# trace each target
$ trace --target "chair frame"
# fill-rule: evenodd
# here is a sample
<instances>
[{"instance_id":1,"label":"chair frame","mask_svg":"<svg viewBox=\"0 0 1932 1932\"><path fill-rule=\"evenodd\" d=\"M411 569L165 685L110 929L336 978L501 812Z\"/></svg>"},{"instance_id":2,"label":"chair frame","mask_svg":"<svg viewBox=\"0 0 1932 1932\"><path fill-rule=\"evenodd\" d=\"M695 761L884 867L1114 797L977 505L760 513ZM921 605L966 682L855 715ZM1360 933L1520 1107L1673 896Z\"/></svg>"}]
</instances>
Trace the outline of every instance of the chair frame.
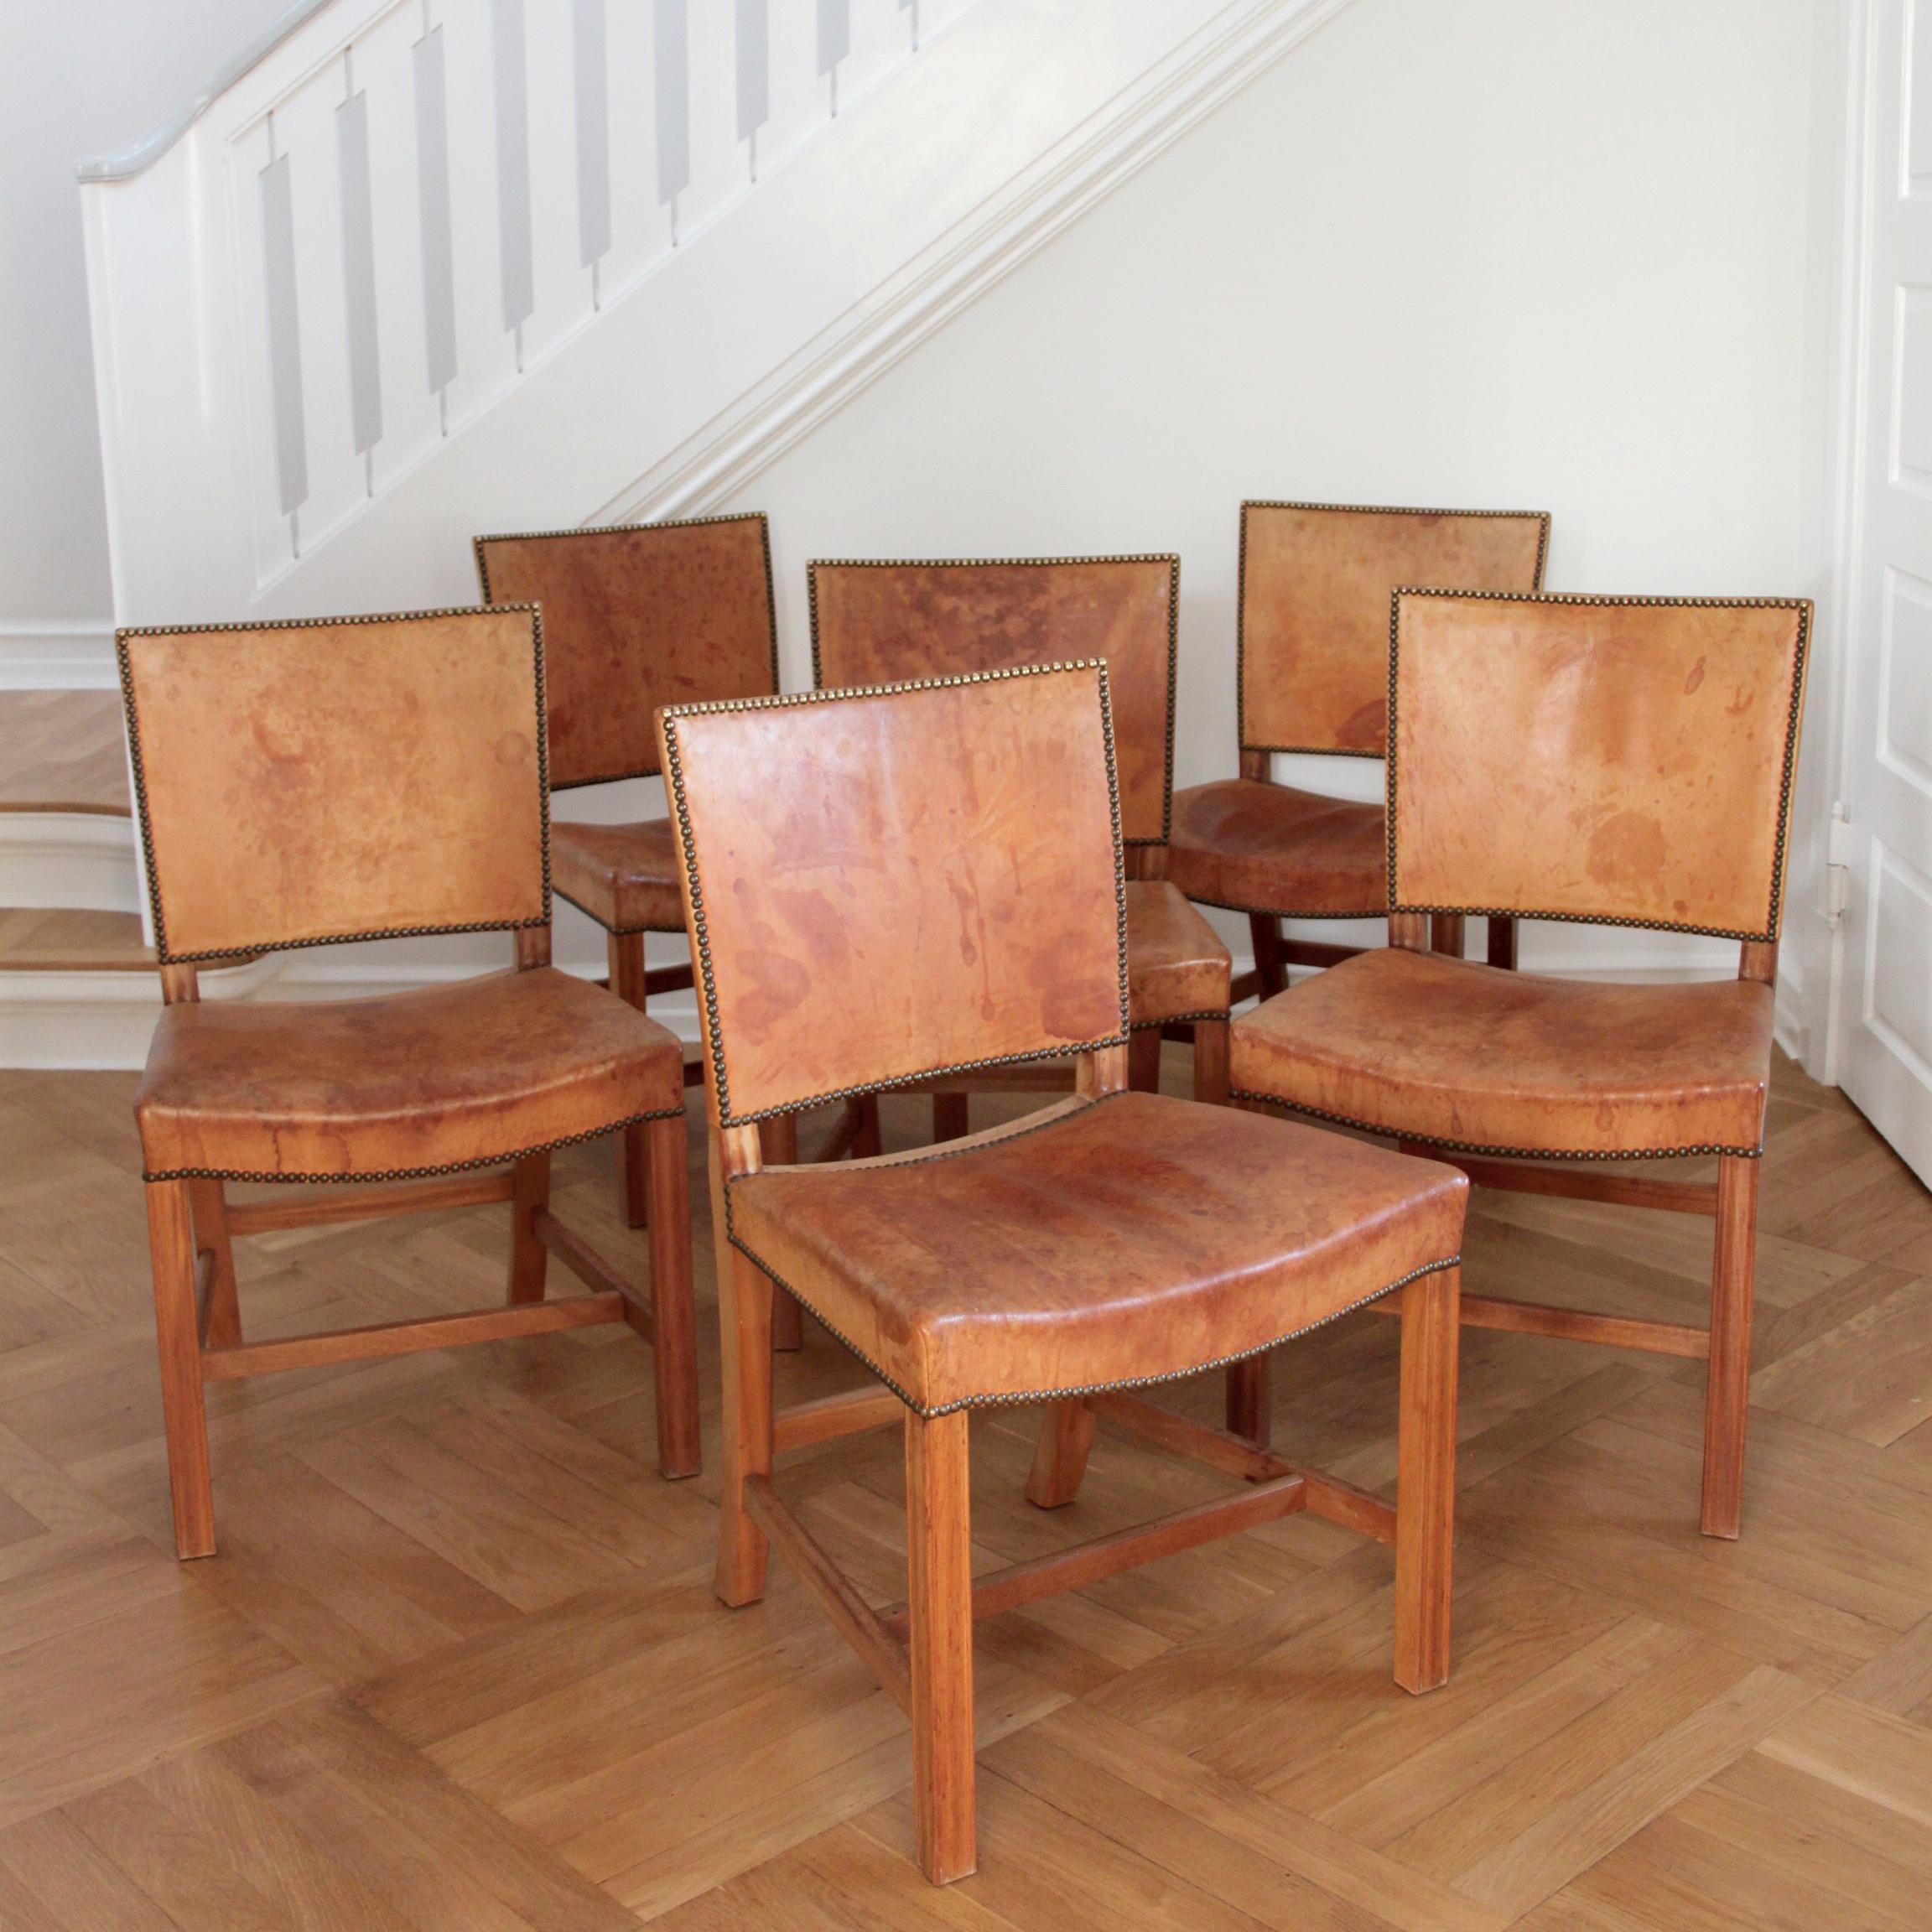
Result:
<instances>
[{"instance_id":1,"label":"chair frame","mask_svg":"<svg viewBox=\"0 0 1932 1932\"><path fill-rule=\"evenodd\" d=\"M649 1300L549 1209L552 1145L480 1166L408 1176L325 1182L311 1177L218 1172L144 1179L167 1452L177 1554L184 1560L214 1555L216 1539L205 1395L206 1384L625 1322L653 1346L660 1469L667 1478L696 1475L701 1463L685 1124L682 1112L638 1123L647 1148L651 1202ZM374 1324L252 1343L244 1339L232 1243L238 1237L510 1202L512 1248L505 1306ZM470 614L444 610L330 620L126 628L116 633L132 766L164 1005L199 1000L198 964L258 957L262 950L170 956L161 915L127 638L315 627ZM550 964L552 927L543 922L512 927L518 971ZM592 1291L558 1301L545 1300L548 1260L554 1255ZM235 1181L290 1184L291 1195L231 1205L226 1190ZM541 667L541 625L533 605L495 607L529 610ZM548 898L548 815L546 794L544 875ZM342 934L344 942L390 934Z\"/></svg>"},{"instance_id":2,"label":"chair frame","mask_svg":"<svg viewBox=\"0 0 1932 1932\"><path fill-rule=\"evenodd\" d=\"M1436 1268L1390 1290L1402 1321L1397 1506L1119 1389L1052 1399L1027 1486L1029 1501L1049 1509L1074 1500L1101 1416L1128 1436L1182 1455L1248 1485L1241 1493L975 1578L971 1562L969 1416L974 1403L923 1414L889 1385L774 1407L772 1317L783 1289L732 1233L730 1187L766 1164L760 1118L734 1122L720 1098L722 1050L683 786L673 735L680 709L662 714L691 926L705 1005L710 1182L720 1308L724 1420L716 1595L732 1608L761 1599L773 1544L912 1725L917 1859L929 1880L945 1884L976 1869L973 1623L1304 1510L1396 1549L1394 1680L1415 1695L1440 1686L1449 1676L1460 1265ZM777 1455L896 1424L903 1427L908 1537L907 1600L875 1609L775 1488ZM1114 1042L1073 1054L1075 1092L1096 1098L1127 1089L1128 1046ZM1023 673L967 673L906 685L691 707L691 712L763 709L984 681Z\"/></svg>"},{"instance_id":3,"label":"chair frame","mask_svg":"<svg viewBox=\"0 0 1932 1932\"><path fill-rule=\"evenodd\" d=\"M1462 1296L1460 1318L1464 1327L1583 1342L1707 1363L1700 1528L1706 1536L1734 1540L1740 1535L1761 1156L1716 1148L1627 1154L1582 1153L1569 1157L1531 1150L1481 1148L1397 1136L1397 1150L1454 1166L1481 1187L1706 1217L1715 1223L1710 1319L1707 1328L1588 1312L1514 1299ZM1739 940L1738 979L1774 987L1792 796L1810 639L1810 606L1800 599L1681 598L1431 590L1426 595L1485 601L1616 606L1790 608L1800 613L1793 702L1787 725L1768 926L1762 934L1626 919L1589 919L1574 912L1514 915L1696 933ZM1400 904L1396 846L1397 771L1393 732L1401 591L1391 599L1391 746L1388 777L1391 944L1413 951L1431 951L1431 925L1482 910ZM1603 1164L1643 1158L1706 1158L1714 1153L1720 1165L1716 1182L1681 1182L1603 1171Z\"/></svg>"},{"instance_id":4,"label":"chair frame","mask_svg":"<svg viewBox=\"0 0 1932 1932\"><path fill-rule=\"evenodd\" d=\"M770 629L771 688L775 695L780 688L779 648L768 516L760 511L620 524L600 524L535 532L494 532L472 537L472 550L484 605L495 608L489 580L487 544L505 542L530 543L688 528L754 521L760 524ZM606 929L607 983L610 990L643 1013L652 995L692 989L694 983L691 962L652 969L646 959L646 935L652 932L683 936L681 927L642 927ZM644 1129L625 1130L620 1154L620 1187L626 1222L633 1228L647 1227L650 1217L649 1150ZM656 775L659 767L650 766L569 781L553 788L562 791ZM683 1074L687 1088L702 1084L702 1068L687 1062ZM579 906L596 924L597 916ZM777 1148L773 1159L787 1157ZM795 1339L781 1345L797 1347Z\"/></svg>"},{"instance_id":5,"label":"chair frame","mask_svg":"<svg viewBox=\"0 0 1932 1932\"><path fill-rule=\"evenodd\" d=\"M1374 752L1325 746L1251 744L1246 729L1245 690L1248 513L1252 510L1292 510L1323 512L1467 518L1540 518L1541 529L1533 594L1541 594L1551 520L1548 512L1347 504L1249 498L1241 504L1238 565L1236 696L1239 778L1274 784L1271 761L1275 753L1367 758L1382 756ZM1232 906L1225 910L1247 913L1255 964L1248 973L1235 975L1232 997L1235 1004L1252 996L1267 1000L1285 989L1288 965L1325 968L1363 952L1362 948L1285 937L1280 930L1283 916ZM1488 919L1486 963L1514 970L1519 956L1516 918L1502 913ZM1466 935L1462 915L1444 912L1431 922L1430 949L1462 958Z\"/></svg>"}]
</instances>

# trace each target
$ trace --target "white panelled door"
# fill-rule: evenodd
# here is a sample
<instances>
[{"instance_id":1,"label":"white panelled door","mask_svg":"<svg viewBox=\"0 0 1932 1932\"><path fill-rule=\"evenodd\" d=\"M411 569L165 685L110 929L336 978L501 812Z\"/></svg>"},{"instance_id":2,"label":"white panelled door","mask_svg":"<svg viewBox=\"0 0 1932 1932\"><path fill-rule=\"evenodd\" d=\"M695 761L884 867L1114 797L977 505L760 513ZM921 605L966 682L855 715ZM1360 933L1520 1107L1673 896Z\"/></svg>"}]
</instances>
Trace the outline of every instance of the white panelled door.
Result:
<instances>
[{"instance_id":1,"label":"white panelled door","mask_svg":"<svg viewBox=\"0 0 1932 1932\"><path fill-rule=\"evenodd\" d=\"M1932 1182L1932 0L1876 0L1870 13L1867 247L1864 267L1860 498L1851 559L1844 782L1852 836L1841 1074L1846 1091L1922 1177Z\"/></svg>"}]
</instances>

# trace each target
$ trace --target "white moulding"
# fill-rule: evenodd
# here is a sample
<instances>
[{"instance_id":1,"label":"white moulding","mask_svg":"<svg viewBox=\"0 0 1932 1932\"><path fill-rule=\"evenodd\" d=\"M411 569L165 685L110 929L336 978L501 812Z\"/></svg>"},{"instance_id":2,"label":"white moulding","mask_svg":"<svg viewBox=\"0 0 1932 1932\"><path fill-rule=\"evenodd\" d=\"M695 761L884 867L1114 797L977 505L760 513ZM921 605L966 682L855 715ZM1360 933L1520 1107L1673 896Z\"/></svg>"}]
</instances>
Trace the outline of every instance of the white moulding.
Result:
<instances>
[{"instance_id":1,"label":"white moulding","mask_svg":"<svg viewBox=\"0 0 1932 1932\"><path fill-rule=\"evenodd\" d=\"M131 820L122 813L0 812L0 906L96 910L132 913L140 911L138 868Z\"/></svg>"},{"instance_id":2,"label":"white moulding","mask_svg":"<svg viewBox=\"0 0 1932 1932\"><path fill-rule=\"evenodd\" d=\"M66 689L112 689L117 686L112 620L0 620L0 690Z\"/></svg>"}]
</instances>

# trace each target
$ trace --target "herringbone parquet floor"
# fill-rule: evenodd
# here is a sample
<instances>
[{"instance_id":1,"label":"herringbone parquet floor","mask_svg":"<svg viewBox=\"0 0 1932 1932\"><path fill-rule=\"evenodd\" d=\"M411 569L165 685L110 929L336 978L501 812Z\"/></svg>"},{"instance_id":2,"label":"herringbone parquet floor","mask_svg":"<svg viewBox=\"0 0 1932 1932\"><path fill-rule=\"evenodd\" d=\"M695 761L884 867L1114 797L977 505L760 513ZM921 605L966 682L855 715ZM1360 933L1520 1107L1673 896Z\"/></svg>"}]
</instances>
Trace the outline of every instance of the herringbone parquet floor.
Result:
<instances>
[{"instance_id":1,"label":"herringbone parquet floor","mask_svg":"<svg viewBox=\"0 0 1932 1932\"><path fill-rule=\"evenodd\" d=\"M727 1613L709 1592L714 1478L666 1486L653 1474L648 1357L622 1327L213 1389L220 1557L183 1569L171 1557L129 1076L0 1074L0 1924L12 1932L376 1928L377 1932L595 1932L650 1919L676 1928L1322 1928L1618 1932L1932 1925L1932 1202L1842 1100L1781 1066L1768 1157L1746 1536L1727 1547L1696 1534L1701 1372L1696 1366L1495 1334L1465 1337L1454 1679L1419 1701L1391 1685L1389 1555L1302 1517L981 1627L980 1873L940 1893L908 1863L910 1758L902 1718L783 1569L763 1605ZM242 1254L244 1316L256 1336L490 1302L502 1292L501 1209L265 1239ZM1680 1321L1702 1319L1708 1223L1491 1195L1472 1218L1470 1282ZM975 1536L990 1566L1211 1495L1215 1478L1104 1436L1080 1504L1049 1518L1021 1501L1032 1415L975 1423ZM1278 1368L1277 1439L1289 1454L1375 1487L1392 1482L1395 1327L1358 1315L1288 1350ZM877 1599L901 1594L898 1442L885 1434L828 1446L779 1478ZM644 1265L643 1242L616 1228L607 1147L560 1159L560 1210ZM816 1331L781 1381L818 1393L860 1377ZM704 1227L699 1239L709 1459L716 1459L715 1332ZM888 1138L917 1129L912 1103L891 1104Z\"/></svg>"}]
</instances>

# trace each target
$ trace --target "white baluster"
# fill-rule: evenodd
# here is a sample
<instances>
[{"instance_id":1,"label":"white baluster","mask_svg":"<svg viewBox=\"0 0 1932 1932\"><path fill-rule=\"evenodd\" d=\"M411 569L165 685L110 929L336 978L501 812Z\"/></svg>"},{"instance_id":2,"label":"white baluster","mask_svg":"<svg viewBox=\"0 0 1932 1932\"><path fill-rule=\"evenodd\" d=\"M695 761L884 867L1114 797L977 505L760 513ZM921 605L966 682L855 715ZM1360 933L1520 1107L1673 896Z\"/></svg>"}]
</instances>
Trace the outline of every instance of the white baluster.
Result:
<instances>
[{"instance_id":1,"label":"white baluster","mask_svg":"<svg viewBox=\"0 0 1932 1932\"><path fill-rule=\"evenodd\" d=\"M605 19L611 184L611 246L600 276L601 293L605 304L671 249L671 210L657 193L657 147L654 7L633 0L607 6Z\"/></svg>"},{"instance_id":2,"label":"white baluster","mask_svg":"<svg viewBox=\"0 0 1932 1932\"><path fill-rule=\"evenodd\" d=\"M577 0L522 0L526 20L529 142L528 193L532 218L533 312L524 330L524 366L527 370L593 313L592 281L582 253L583 231L578 116L577 24L586 8Z\"/></svg>"},{"instance_id":3,"label":"white baluster","mask_svg":"<svg viewBox=\"0 0 1932 1932\"><path fill-rule=\"evenodd\" d=\"M376 492L439 440L442 431L439 387L454 371L454 291L448 270L447 145L440 117L426 130L418 123L418 62L434 58L423 44L423 12L412 6L391 12L355 45L354 82L366 101L371 195L371 237L383 431L371 467ZM426 134L433 148L430 224L437 241L426 250L422 168ZM431 366L431 334L436 337L435 377Z\"/></svg>"},{"instance_id":4,"label":"white baluster","mask_svg":"<svg viewBox=\"0 0 1932 1932\"><path fill-rule=\"evenodd\" d=\"M498 182L493 18L489 0L435 0L435 15L441 39L447 99L456 367L446 394L450 431L482 410L517 378L517 346L513 333L504 327L501 205Z\"/></svg>"}]
</instances>

